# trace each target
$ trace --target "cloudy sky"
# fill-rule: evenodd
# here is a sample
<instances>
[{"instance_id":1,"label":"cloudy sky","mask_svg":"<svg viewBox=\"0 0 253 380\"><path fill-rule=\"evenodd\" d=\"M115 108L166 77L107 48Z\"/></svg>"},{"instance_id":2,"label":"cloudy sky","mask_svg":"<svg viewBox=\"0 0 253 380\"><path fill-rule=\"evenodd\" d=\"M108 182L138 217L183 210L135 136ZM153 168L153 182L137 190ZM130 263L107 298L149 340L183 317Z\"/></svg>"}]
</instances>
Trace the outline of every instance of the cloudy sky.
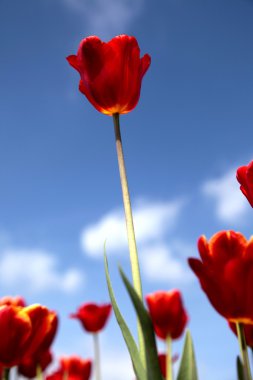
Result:
<instances>
[{"instance_id":1,"label":"cloudy sky","mask_svg":"<svg viewBox=\"0 0 253 380\"><path fill-rule=\"evenodd\" d=\"M130 273L112 122L110 117L98 113L78 91L78 75L68 64L65 57L76 52L81 39L89 35L96 35L105 40L122 33L137 36L142 54L150 53L152 64L144 79L140 102L135 110L121 119L128 177L133 206L144 291L148 293L160 289L180 288L190 317L189 326L193 335L200 376L204 380L235 380L235 358L238 352L237 343L223 319L212 309L187 265L187 256L197 256L196 241L203 233L209 238L218 230L231 229L243 232L248 239L253 232L253 211L238 189L235 174L236 168L253 160L253 69L253 0L169 0L157 2L146 0L0 0L0 100L0 211L0 295L23 294L28 303L39 302L59 312L61 322L54 348L56 355L76 353L86 357L93 357L91 337L84 333L78 323L67 318L81 303L89 301L101 302L108 301L103 264L103 246L105 239L113 283L120 306L135 334L135 317L117 270L119 262L130 276ZM111 319L101 337L103 380L127 380L133 378L127 354L115 318ZM175 353L181 353L181 340L174 344Z\"/></svg>"}]
</instances>

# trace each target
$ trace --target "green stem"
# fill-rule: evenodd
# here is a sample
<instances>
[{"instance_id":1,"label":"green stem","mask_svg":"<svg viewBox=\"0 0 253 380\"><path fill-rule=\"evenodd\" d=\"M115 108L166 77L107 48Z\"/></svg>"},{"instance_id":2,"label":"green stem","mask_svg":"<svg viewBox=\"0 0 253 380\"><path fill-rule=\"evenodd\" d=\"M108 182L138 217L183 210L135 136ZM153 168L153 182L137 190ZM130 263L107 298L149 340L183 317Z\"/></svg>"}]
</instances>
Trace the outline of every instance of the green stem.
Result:
<instances>
[{"instance_id":1,"label":"green stem","mask_svg":"<svg viewBox=\"0 0 253 380\"><path fill-rule=\"evenodd\" d=\"M236 326L238 339L241 353L241 357L244 369L244 372L246 380L252 380L251 372L250 367L249 361L248 354L247 346L245 338L243 323L236 322Z\"/></svg>"},{"instance_id":2,"label":"green stem","mask_svg":"<svg viewBox=\"0 0 253 380\"><path fill-rule=\"evenodd\" d=\"M98 333L94 333L93 335L94 347L95 366L95 379L97 380L101 380L100 362L100 355L99 342L99 338Z\"/></svg>"},{"instance_id":3,"label":"green stem","mask_svg":"<svg viewBox=\"0 0 253 380\"><path fill-rule=\"evenodd\" d=\"M172 359L172 340L170 335L168 335L166 339L167 354L166 355L166 380L173 380L173 376Z\"/></svg>"},{"instance_id":4,"label":"green stem","mask_svg":"<svg viewBox=\"0 0 253 380\"><path fill-rule=\"evenodd\" d=\"M43 375L42 370L40 365L37 365L36 372L36 379L39 380L43 380Z\"/></svg>"},{"instance_id":5,"label":"green stem","mask_svg":"<svg viewBox=\"0 0 253 380\"><path fill-rule=\"evenodd\" d=\"M119 114L114 114L113 117L115 134L117 155L118 157L118 161L122 191L124 207L128 241L132 274L134 288L139 296L142 301L143 299L142 288L140 272L138 256L134 228L133 220L132 211L127 178L125 165L123 151L120 129ZM146 368L145 347L144 342L144 338L139 320L138 319L137 324L139 343L140 354L144 368Z\"/></svg>"}]
</instances>

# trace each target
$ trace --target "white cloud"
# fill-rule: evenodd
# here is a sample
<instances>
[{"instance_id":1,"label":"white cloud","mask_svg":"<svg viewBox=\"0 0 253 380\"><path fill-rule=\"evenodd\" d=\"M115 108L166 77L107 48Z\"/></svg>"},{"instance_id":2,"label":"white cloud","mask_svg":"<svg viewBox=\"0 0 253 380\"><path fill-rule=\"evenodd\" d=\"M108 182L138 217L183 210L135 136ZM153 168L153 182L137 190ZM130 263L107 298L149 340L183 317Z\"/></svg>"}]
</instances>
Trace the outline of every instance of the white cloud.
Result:
<instances>
[{"instance_id":1,"label":"white cloud","mask_svg":"<svg viewBox=\"0 0 253 380\"><path fill-rule=\"evenodd\" d=\"M75 11L84 18L87 32L96 34L104 38L110 37L118 34L125 33L129 25L140 12L144 3L144 0L77 0L65 0L65 2L69 8Z\"/></svg>"},{"instance_id":2,"label":"white cloud","mask_svg":"<svg viewBox=\"0 0 253 380\"><path fill-rule=\"evenodd\" d=\"M104 352L102 360L102 368L103 376L105 379L112 380L125 380L134 379L134 373L132 369L132 364L128 353L125 353L117 351L113 352L114 351L108 351L107 347L103 352Z\"/></svg>"},{"instance_id":3,"label":"white cloud","mask_svg":"<svg viewBox=\"0 0 253 380\"><path fill-rule=\"evenodd\" d=\"M55 290L70 293L79 288L83 280L83 274L78 270L74 268L70 268L62 272L58 269L58 261L56 257L42 250L6 249L2 252L0 259L0 286L3 287L9 291L17 290L20 292L25 291L23 292L35 293Z\"/></svg>"},{"instance_id":4,"label":"white cloud","mask_svg":"<svg viewBox=\"0 0 253 380\"><path fill-rule=\"evenodd\" d=\"M202 188L203 194L209 197L214 199L215 203L215 212L217 217L222 221L231 223L238 222L239 218L245 215L248 209L248 205L247 202L239 189L239 185L235 177L236 169L234 169L229 171L219 178L210 180L205 183Z\"/></svg>"},{"instance_id":5,"label":"white cloud","mask_svg":"<svg viewBox=\"0 0 253 380\"><path fill-rule=\"evenodd\" d=\"M143 202L138 204L133 210L135 228L138 245L142 245L157 240L161 240L168 231L173 228L176 223L184 202L182 201L176 201L172 202ZM81 244L85 253L91 256L98 257L103 257L103 246L106 239L107 253L121 253L121 251L127 248L126 228L125 223L124 214L122 210L114 210L105 215L97 222L84 228L81 235Z\"/></svg>"},{"instance_id":6,"label":"white cloud","mask_svg":"<svg viewBox=\"0 0 253 380\"><path fill-rule=\"evenodd\" d=\"M175 284L188 284L193 278L193 277L187 265L186 258L190 252L192 252L191 248L189 248L184 244L172 244L171 247L162 243L160 244L155 244L142 249L140 252L141 267L144 274L148 280L152 281L167 282ZM186 252L181 249L185 249L186 246Z\"/></svg>"}]
</instances>

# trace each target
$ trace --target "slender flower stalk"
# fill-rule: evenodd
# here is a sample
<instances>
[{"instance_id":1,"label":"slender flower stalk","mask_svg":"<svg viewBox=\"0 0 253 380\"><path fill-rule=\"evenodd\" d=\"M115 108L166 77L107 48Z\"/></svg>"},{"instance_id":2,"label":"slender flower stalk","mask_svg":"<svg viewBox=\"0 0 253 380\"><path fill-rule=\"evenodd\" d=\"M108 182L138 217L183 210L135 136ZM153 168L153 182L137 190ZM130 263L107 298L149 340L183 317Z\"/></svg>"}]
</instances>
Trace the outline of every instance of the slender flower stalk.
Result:
<instances>
[{"instance_id":1,"label":"slender flower stalk","mask_svg":"<svg viewBox=\"0 0 253 380\"><path fill-rule=\"evenodd\" d=\"M99 335L98 333L94 333L93 335L94 347L95 367L95 379L97 380L101 380L101 376L100 361L100 357L99 340Z\"/></svg>"},{"instance_id":2,"label":"slender flower stalk","mask_svg":"<svg viewBox=\"0 0 253 380\"><path fill-rule=\"evenodd\" d=\"M2 380L9 380L10 374L10 368L4 368L2 372Z\"/></svg>"},{"instance_id":3,"label":"slender flower stalk","mask_svg":"<svg viewBox=\"0 0 253 380\"><path fill-rule=\"evenodd\" d=\"M245 376L246 380L252 380L251 372L250 367L248 354L246 341L245 339L244 328L242 323L238 323L237 321L236 326L238 339L241 353L241 357L243 365L244 371Z\"/></svg>"},{"instance_id":4,"label":"slender flower stalk","mask_svg":"<svg viewBox=\"0 0 253 380\"><path fill-rule=\"evenodd\" d=\"M173 380L173 376L172 359L172 339L170 335L168 335L166 339L167 352L166 357L166 380Z\"/></svg>"},{"instance_id":5,"label":"slender flower stalk","mask_svg":"<svg viewBox=\"0 0 253 380\"><path fill-rule=\"evenodd\" d=\"M40 365L38 365L36 371L36 380L43 380L43 374L42 369Z\"/></svg>"},{"instance_id":6,"label":"slender flower stalk","mask_svg":"<svg viewBox=\"0 0 253 380\"><path fill-rule=\"evenodd\" d=\"M133 220L132 211L127 178L125 165L123 151L120 129L119 114L115 113L113 116L115 134L117 155L118 157L118 161L122 191L125 214L128 241L132 274L134 288L141 299L143 300L142 288L140 272L138 256L135 234ZM145 352L144 339L143 335L139 321L137 323L139 343L140 354L143 362L144 368L146 367L145 362Z\"/></svg>"}]
</instances>

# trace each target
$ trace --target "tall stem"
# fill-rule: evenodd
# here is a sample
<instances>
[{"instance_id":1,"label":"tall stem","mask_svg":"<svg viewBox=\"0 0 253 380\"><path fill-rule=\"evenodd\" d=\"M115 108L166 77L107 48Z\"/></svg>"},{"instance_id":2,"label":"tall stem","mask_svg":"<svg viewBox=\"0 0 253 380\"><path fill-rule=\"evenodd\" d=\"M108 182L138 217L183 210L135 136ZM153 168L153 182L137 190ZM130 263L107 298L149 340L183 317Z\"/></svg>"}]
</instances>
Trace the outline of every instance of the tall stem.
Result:
<instances>
[{"instance_id":1,"label":"tall stem","mask_svg":"<svg viewBox=\"0 0 253 380\"><path fill-rule=\"evenodd\" d=\"M98 333L94 333L93 335L94 347L95 366L95 379L97 380L101 380L100 362L100 355L99 342L99 338Z\"/></svg>"},{"instance_id":2,"label":"tall stem","mask_svg":"<svg viewBox=\"0 0 253 380\"><path fill-rule=\"evenodd\" d=\"M173 380L173 376L172 359L172 340L170 335L168 335L166 339L167 352L166 357L166 380Z\"/></svg>"},{"instance_id":3,"label":"tall stem","mask_svg":"<svg viewBox=\"0 0 253 380\"><path fill-rule=\"evenodd\" d=\"M132 211L127 178L125 165L123 151L121 135L120 131L119 114L114 114L113 117L115 134L117 155L118 157L118 161L122 191L125 214L125 216L127 233L129 249L131 266L133 282L133 285L139 297L143 300L142 288L140 272L136 241L133 220ZM145 350L144 339L140 324L138 319L137 323L139 343L140 353L144 367L146 368Z\"/></svg>"},{"instance_id":4,"label":"tall stem","mask_svg":"<svg viewBox=\"0 0 253 380\"><path fill-rule=\"evenodd\" d=\"M246 380L252 380L251 372L250 367L248 355L247 346L245 338L244 329L243 324L237 322L236 325L238 339L241 353L241 357L244 369L245 376Z\"/></svg>"}]
</instances>

